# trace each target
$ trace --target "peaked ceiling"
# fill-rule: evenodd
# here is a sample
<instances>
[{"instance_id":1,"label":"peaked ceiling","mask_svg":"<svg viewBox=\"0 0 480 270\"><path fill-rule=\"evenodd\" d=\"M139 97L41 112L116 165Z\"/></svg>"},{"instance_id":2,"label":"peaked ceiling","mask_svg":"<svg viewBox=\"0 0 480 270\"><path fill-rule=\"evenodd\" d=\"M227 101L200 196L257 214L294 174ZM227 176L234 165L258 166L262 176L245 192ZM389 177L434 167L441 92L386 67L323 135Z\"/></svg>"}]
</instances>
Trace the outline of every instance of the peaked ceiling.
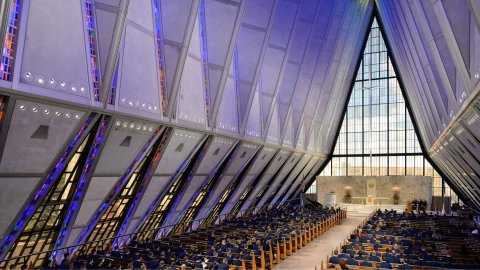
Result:
<instances>
[{"instance_id":1,"label":"peaked ceiling","mask_svg":"<svg viewBox=\"0 0 480 270\"><path fill-rule=\"evenodd\" d=\"M472 0L443 1L437 0L410 1L364 0L136 0L83 0L71 4L61 0L29 1L3 1L3 28L7 31L2 68L1 92L13 96L33 97L40 101L66 105L81 109L156 124L185 128L196 132L214 134L320 156L324 159L331 155L372 16L378 16L397 67L424 150L458 189L470 188L475 191L462 194L479 207L480 164L473 145L479 146L477 97L480 77L480 2ZM471 143L465 147L457 129L467 130ZM467 159L460 149L462 145L469 151L471 159Z\"/></svg>"}]
</instances>

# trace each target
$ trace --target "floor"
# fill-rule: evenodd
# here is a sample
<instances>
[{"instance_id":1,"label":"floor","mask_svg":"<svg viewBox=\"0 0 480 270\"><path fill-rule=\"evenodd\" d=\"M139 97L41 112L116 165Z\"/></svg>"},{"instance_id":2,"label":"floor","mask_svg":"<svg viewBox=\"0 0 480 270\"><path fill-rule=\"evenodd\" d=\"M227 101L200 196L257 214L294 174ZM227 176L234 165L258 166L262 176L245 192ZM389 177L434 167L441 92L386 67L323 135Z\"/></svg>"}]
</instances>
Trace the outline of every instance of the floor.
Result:
<instances>
[{"instance_id":1,"label":"floor","mask_svg":"<svg viewBox=\"0 0 480 270\"><path fill-rule=\"evenodd\" d=\"M358 213L357 214L349 216L340 224L329 230L313 241L307 244L306 246L294 253L285 260L281 261L279 264L274 266L274 270L304 270L326 269L326 261L327 255L331 256L332 250L338 247L362 221L367 218L368 214ZM323 268L320 267L323 260Z\"/></svg>"}]
</instances>

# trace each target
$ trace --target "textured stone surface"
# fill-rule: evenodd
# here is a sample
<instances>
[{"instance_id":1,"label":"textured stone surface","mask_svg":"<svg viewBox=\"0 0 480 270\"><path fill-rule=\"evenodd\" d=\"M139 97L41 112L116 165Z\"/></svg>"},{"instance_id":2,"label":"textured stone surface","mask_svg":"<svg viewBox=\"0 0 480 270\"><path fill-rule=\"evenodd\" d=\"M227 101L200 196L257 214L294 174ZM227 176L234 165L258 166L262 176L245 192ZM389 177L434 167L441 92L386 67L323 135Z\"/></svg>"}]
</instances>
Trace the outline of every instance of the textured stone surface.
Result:
<instances>
[{"instance_id":1,"label":"textured stone surface","mask_svg":"<svg viewBox=\"0 0 480 270\"><path fill-rule=\"evenodd\" d=\"M341 203L345 202L345 196L349 187L351 197L367 197L367 181L370 179L376 179L376 197L384 197L389 199L380 200L382 204L394 204L393 198L395 189L398 189L399 199L398 204L404 205L409 201L417 199L427 200L429 206L431 205L432 191L432 178L427 176L345 176L317 176L317 194L319 203L324 203L325 194L333 191L336 195L336 199L337 203ZM361 199L352 198L352 203L362 203Z\"/></svg>"}]
</instances>

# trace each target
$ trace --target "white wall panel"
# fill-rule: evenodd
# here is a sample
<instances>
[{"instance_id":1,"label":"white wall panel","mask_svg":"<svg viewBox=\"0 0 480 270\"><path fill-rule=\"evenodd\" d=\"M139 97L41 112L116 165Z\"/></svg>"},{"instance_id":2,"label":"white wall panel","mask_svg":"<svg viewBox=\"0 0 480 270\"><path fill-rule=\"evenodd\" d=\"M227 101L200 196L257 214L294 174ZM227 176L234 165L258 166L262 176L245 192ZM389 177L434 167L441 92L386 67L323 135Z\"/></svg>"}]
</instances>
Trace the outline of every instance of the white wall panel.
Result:
<instances>
[{"instance_id":1,"label":"white wall panel","mask_svg":"<svg viewBox=\"0 0 480 270\"><path fill-rule=\"evenodd\" d=\"M8 132L0 164L0 172L5 173L42 173L46 171L56 155L66 147L67 141L80 127L83 123L82 118L85 112L50 105L46 105L28 101L19 100L13 105L15 106L10 124L8 127ZM31 138L41 125L49 127L45 138Z\"/></svg>"},{"instance_id":2,"label":"white wall panel","mask_svg":"<svg viewBox=\"0 0 480 270\"><path fill-rule=\"evenodd\" d=\"M239 122L238 117L238 107L236 83L235 79L233 57L230 65L230 69L220 103L219 111L217 116L216 129L220 131L224 131L229 133L238 134L238 126Z\"/></svg>"},{"instance_id":3,"label":"white wall panel","mask_svg":"<svg viewBox=\"0 0 480 270\"><path fill-rule=\"evenodd\" d=\"M90 219L95 212L103 201L108 193L112 188L118 180L118 177L92 177L86 193L81 205L80 209L73 225L71 229L77 229L81 228L83 230L87 226ZM78 235L70 234L67 243L69 245L73 244L76 239Z\"/></svg>"},{"instance_id":4,"label":"white wall panel","mask_svg":"<svg viewBox=\"0 0 480 270\"><path fill-rule=\"evenodd\" d=\"M177 98L177 112L176 116L178 120L185 121L199 125L206 126L206 107L204 102L205 98L204 93L204 81L202 72L203 64L201 59L199 23L198 16L197 17L194 27L183 72L182 75L179 92Z\"/></svg>"},{"instance_id":5,"label":"white wall panel","mask_svg":"<svg viewBox=\"0 0 480 270\"><path fill-rule=\"evenodd\" d=\"M175 129L166 148L161 160L160 161L154 174L163 174L173 175L184 161L186 160L203 136L202 134L184 130L180 129Z\"/></svg>"},{"instance_id":6,"label":"white wall panel","mask_svg":"<svg viewBox=\"0 0 480 270\"><path fill-rule=\"evenodd\" d=\"M14 220L17 215L22 208L27 199L30 195L39 182L44 178L42 177L0 177L0 205L3 207L0 207L0 216L3 218L0 218L0 236L3 236L6 231L8 227Z\"/></svg>"},{"instance_id":7,"label":"white wall panel","mask_svg":"<svg viewBox=\"0 0 480 270\"><path fill-rule=\"evenodd\" d=\"M313 172L315 168L314 167L317 163L321 164L318 157L315 156L310 159L308 163L303 170L292 182L287 185L285 185L282 189L280 194L281 194L285 193L285 197L281 198L281 203L284 203L292 192L298 187L303 179L306 178L307 174L311 173L315 173L317 172Z\"/></svg>"},{"instance_id":8,"label":"white wall panel","mask_svg":"<svg viewBox=\"0 0 480 270\"><path fill-rule=\"evenodd\" d=\"M270 204L271 205L275 204L280 198L285 191L286 191L288 187L290 187L297 178L302 178L301 174L305 174L305 168L307 168L310 160L311 160L312 156L307 154L305 154L292 170L288 177L285 181L282 186L278 187L278 189L277 193L273 199Z\"/></svg>"},{"instance_id":9,"label":"white wall panel","mask_svg":"<svg viewBox=\"0 0 480 270\"><path fill-rule=\"evenodd\" d=\"M279 143L280 137L280 128L278 110L278 104L275 100L273 105L274 107L272 117L270 124L268 128L268 132L266 135L266 140L272 143Z\"/></svg>"},{"instance_id":10,"label":"white wall panel","mask_svg":"<svg viewBox=\"0 0 480 270\"><path fill-rule=\"evenodd\" d=\"M203 219L208 217L208 216L220 199L225 190L230 184L234 179L234 176L226 175L221 178L217 183L215 188L212 192L211 190L211 194L207 199L207 200L201 209L196 218L197 219Z\"/></svg>"},{"instance_id":11,"label":"white wall panel","mask_svg":"<svg viewBox=\"0 0 480 270\"><path fill-rule=\"evenodd\" d=\"M121 176L135 156L158 127L153 125L137 121L130 121L120 118L115 118L113 126L106 141L102 154L94 172L94 175L102 176L103 175L112 175ZM120 145L127 139L129 146Z\"/></svg>"},{"instance_id":12,"label":"white wall panel","mask_svg":"<svg viewBox=\"0 0 480 270\"><path fill-rule=\"evenodd\" d=\"M257 207L262 207L269 198L277 187L292 171L299 161L300 161L303 154L300 154L296 153L292 155L291 155L287 161L281 168L280 173L278 173L273 181L266 191L263 194L263 195L262 199L258 202Z\"/></svg>"},{"instance_id":13,"label":"white wall panel","mask_svg":"<svg viewBox=\"0 0 480 270\"><path fill-rule=\"evenodd\" d=\"M255 178L268 163L275 154L277 150L272 148L264 147L257 156L252 166L234 191L229 200L222 211L222 214L226 214L230 212L240 197L244 192L247 187L251 185Z\"/></svg>"},{"instance_id":14,"label":"white wall panel","mask_svg":"<svg viewBox=\"0 0 480 270\"><path fill-rule=\"evenodd\" d=\"M86 51L83 6L83 1L45 0L41 1L29 1L27 25L21 67L21 82L37 86L41 88L50 90L33 89L29 91L39 94L52 96L59 92L83 98L82 103L88 103L91 93L87 63L88 57ZM58 95L57 98L71 99L64 95ZM53 84L49 82L53 77ZM66 83L63 87L60 82ZM23 91L28 89L22 87Z\"/></svg>"},{"instance_id":15,"label":"white wall panel","mask_svg":"<svg viewBox=\"0 0 480 270\"><path fill-rule=\"evenodd\" d=\"M124 232L127 234L132 233L133 229L137 224L141 220L152 203L163 190L167 185L167 183L171 180L171 176L153 176L144 194L141 199L139 204L131 218L129 222L128 230Z\"/></svg>"},{"instance_id":16,"label":"white wall panel","mask_svg":"<svg viewBox=\"0 0 480 270\"><path fill-rule=\"evenodd\" d=\"M125 31L121 49L120 49L118 93L117 101L120 110L136 114L140 111L144 114L145 112L160 115L162 109L160 102L159 74L157 68L157 51L153 29L151 4L146 4L147 0L133 1L129 6Z\"/></svg>"},{"instance_id":17,"label":"white wall panel","mask_svg":"<svg viewBox=\"0 0 480 270\"><path fill-rule=\"evenodd\" d=\"M271 179L277 172L285 162L288 157L290 156L291 152L283 150L279 151L273 158L275 158L269 166L266 172L257 184L245 203L241 209L242 211L248 209L253 201L257 195Z\"/></svg>"},{"instance_id":18,"label":"white wall panel","mask_svg":"<svg viewBox=\"0 0 480 270\"><path fill-rule=\"evenodd\" d=\"M259 139L261 136L262 128L260 103L258 90L256 90L254 95L252 103L245 130L245 136L251 138L255 138Z\"/></svg>"}]
</instances>

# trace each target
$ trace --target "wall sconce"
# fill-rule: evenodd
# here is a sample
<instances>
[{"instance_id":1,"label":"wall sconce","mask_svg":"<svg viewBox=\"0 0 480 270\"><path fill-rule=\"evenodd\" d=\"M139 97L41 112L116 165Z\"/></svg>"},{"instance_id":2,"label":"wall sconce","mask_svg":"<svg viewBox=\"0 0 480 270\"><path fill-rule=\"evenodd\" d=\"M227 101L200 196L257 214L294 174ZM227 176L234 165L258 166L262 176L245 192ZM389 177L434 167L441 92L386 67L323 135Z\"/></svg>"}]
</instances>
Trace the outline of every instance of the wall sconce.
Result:
<instances>
[{"instance_id":1,"label":"wall sconce","mask_svg":"<svg viewBox=\"0 0 480 270\"><path fill-rule=\"evenodd\" d=\"M400 188L396 186L391 189L394 191L399 191L400 189Z\"/></svg>"},{"instance_id":2,"label":"wall sconce","mask_svg":"<svg viewBox=\"0 0 480 270\"><path fill-rule=\"evenodd\" d=\"M351 188L351 186L345 186L345 190L350 190Z\"/></svg>"}]
</instances>

